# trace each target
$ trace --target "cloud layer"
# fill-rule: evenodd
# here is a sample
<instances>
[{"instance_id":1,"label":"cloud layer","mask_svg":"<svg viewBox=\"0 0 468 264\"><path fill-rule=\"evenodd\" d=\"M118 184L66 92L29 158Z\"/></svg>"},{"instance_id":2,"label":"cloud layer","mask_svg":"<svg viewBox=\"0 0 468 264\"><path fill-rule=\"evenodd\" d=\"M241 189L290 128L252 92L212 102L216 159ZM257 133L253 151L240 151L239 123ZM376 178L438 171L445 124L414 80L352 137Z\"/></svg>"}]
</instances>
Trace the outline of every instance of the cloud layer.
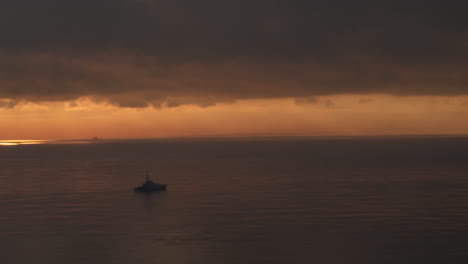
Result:
<instances>
[{"instance_id":1,"label":"cloud layer","mask_svg":"<svg viewBox=\"0 0 468 264\"><path fill-rule=\"evenodd\" d=\"M50 101L73 100L84 95L125 107L138 107L167 105L172 106L190 103L206 106L222 101L251 98L304 97L335 94L374 93L401 95L459 95L468 93L468 6L467 1L382 1L358 0L278 1L255 0L245 1L183 0L92 0L73 1L52 0L4 0L0 9L0 98L34 101Z\"/></svg>"}]
</instances>

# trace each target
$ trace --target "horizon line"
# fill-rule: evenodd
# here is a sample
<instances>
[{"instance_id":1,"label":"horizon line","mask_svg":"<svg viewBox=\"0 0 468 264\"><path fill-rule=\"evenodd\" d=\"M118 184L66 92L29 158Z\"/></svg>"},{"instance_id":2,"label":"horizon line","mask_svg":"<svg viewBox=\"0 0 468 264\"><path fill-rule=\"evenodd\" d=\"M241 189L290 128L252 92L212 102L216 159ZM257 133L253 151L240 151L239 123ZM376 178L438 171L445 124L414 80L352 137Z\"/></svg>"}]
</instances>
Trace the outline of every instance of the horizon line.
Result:
<instances>
[{"instance_id":1,"label":"horizon line","mask_svg":"<svg viewBox=\"0 0 468 264\"><path fill-rule=\"evenodd\" d=\"M90 143L102 143L110 141L141 140L158 140L162 141L169 140L173 141L182 140L180 141L189 140L259 140L264 139L268 140L295 139L334 138L338 139L341 138L436 138L459 137L468 137L468 134L457 134L452 134L360 134L324 135L326 134L320 135L212 135L190 136L162 137L152 137L107 138L96 137L88 138L72 138L50 139L40 139L36 138L28 139L0 139L0 145L9 145L32 144L75 143L85 142Z\"/></svg>"}]
</instances>

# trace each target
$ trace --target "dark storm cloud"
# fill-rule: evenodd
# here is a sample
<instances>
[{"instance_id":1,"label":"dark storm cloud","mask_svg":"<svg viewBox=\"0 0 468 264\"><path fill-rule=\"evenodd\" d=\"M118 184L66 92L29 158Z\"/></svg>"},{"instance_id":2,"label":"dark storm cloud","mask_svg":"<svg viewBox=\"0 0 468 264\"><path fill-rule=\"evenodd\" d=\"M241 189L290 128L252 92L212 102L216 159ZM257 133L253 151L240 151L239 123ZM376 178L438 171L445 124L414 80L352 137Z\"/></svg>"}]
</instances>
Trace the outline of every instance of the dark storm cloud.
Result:
<instances>
[{"instance_id":1,"label":"dark storm cloud","mask_svg":"<svg viewBox=\"0 0 468 264\"><path fill-rule=\"evenodd\" d=\"M82 96L105 98L116 105L131 107L144 107L150 104L159 105L164 101L170 106L191 103L208 106L216 102L246 98L303 97L331 94L360 93L381 93L401 95L455 95L468 93L468 4L464 1L362 1L337 0L295 1L254 0L246 1L184 0L92 0L73 1L53 0L4 0L0 5L0 98L32 100L70 100Z\"/></svg>"}]
</instances>

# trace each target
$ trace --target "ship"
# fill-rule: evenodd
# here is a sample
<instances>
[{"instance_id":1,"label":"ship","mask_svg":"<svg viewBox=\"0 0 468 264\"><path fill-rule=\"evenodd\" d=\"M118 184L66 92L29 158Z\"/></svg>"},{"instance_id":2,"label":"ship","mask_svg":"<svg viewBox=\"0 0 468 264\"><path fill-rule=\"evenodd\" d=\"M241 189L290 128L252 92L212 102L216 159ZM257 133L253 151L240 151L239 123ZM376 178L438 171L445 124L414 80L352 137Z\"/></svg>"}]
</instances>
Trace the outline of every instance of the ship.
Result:
<instances>
[{"instance_id":1,"label":"ship","mask_svg":"<svg viewBox=\"0 0 468 264\"><path fill-rule=\"evenodd\" d=\"M146 177L146 181L140 186L134 188L134 191L137 192L149 193L153 192L162 191L166 191L167 185L167 184L154 183L154 182L150 180L149 175L150 174L146 171L145 175Z\"/></svg>"}]
</instances>

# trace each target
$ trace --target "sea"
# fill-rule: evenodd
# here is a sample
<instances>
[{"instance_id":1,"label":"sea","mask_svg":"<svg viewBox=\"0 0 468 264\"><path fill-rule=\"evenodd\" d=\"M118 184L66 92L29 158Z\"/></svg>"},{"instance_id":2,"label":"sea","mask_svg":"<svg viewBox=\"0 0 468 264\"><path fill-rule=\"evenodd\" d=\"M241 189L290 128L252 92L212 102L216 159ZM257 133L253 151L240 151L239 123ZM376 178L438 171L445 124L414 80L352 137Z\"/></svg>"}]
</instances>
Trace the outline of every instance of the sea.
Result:
<instances>
[{"instance_id":1,"label":"sea","mask_svg":"<svg viewBox=\"0 0 468 264\"><path fill-rule=\"evenodd\" d=\"M334 263L468 263L468 136L407 137L342 137L179 139L63 141L34 144L0 144L0 263L142 263L204 263ZM149 171L152 181L168 184L168 191L149 194L135 193L132 189L145 181L145 171Z\"/></svg>"}]
</instances>

